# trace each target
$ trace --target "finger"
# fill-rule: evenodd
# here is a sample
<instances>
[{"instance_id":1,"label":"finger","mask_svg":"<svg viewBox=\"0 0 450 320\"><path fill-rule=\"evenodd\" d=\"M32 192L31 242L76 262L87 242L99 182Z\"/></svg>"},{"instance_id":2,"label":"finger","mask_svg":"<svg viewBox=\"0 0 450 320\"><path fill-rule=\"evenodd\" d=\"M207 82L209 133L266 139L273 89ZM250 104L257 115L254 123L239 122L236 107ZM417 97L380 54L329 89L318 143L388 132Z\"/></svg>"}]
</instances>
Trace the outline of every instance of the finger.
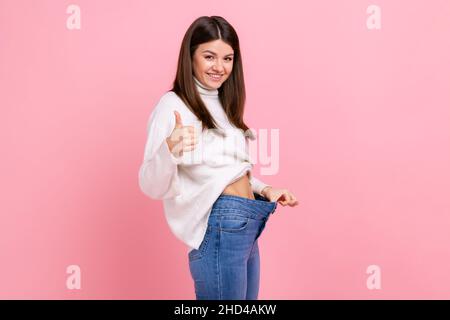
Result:
<instances>
[{"instance_id":1,"label":"finger","mask_svg":"<svg viewBox=\"0 0 450 320\"><path fill-rule=\"evenodd\" d=\"M181 128L182 133L185 138L190 137L196 137L197 135L195 131L195 130L191 129L193 128L189 126L185 126Z\"/></svg>"},{"instance_id":2,"label":"finger","mask_svg":"<svg viewBox=\"0 0 450 320\"><path fill-rule=\"evenodd\" d=\"M280 193L276 192L275 195L277 201L284 198L282 193Z\"/></svg>"},{"instance_id":3,"label":"finger","mask_svg":"<svg viewBox=\"0 0 450 320\"><path fill-rule=\"evenodd\" d=\"M285 205L289 205L291 203L292 199L291 195L288 192L284 192L283 194L285 199L285 202L284 200Z\"/></svg>"},{"instance_id":4,"label":"finger","mask_svg":"<svg viewBox=\"0 0 450 320\"><path fill-rule=\"evenodd\" d=\"M295 201L294 197L291 193L287 193L288 199L288 204L290 205L294 203Z\"/></svg>"},{"instance_id":5,"label":"finger","mask_svg":"<svg viewBox=\"0 0 450 320\"><path fill-rule=\"evenodd\" d=\"M188 126L182 126L184 127L178 129L181 131L181 132L184 137L185 135L185 138L189 136L195 136L195 131L191 131L193 130Z\"/></svg>"},{"instance_id":6,"label":"finger","mask_svg":"<svg viewBox=\"0 0 450 320\"><path fill-rule=\"evenodd\" d=\"M289 202L291 201L291 196L288 192L284 192L283 194L286 201Z\"/></svg>"},{"instance_id":7,"label":"finger","mask_svg":"<svg viewBox=\"0 0 450 320\"><path fill-rule=\"evenodd\" d=\"M298 205L298 201L296 197L291 193L289 193L291 198L290 206L291 204L291 206L295 206Z\"/></svg>"},{"instance_id":8,"label":"finger","mask_svg":"<svg viewBox=\"0 0 450 320\"><path fill-rule=\"evenodd\" d=\"M181 156L182 154L183 148L183 144L180 142L179 142L175 144L172 150L172 153L178 156Z\"/></svg>"},{"instance_id":9,"label":"finger","mask_svg":"<svg viewBox=\"0 0 450 320\"><path fill-rule=\"evenodd\" d=\"M184 145L186 146L195 145L196 143L196 139L194 138L189 137L184 140L182 141L184 141Z\"/></svg>"},{"instance_id":10,"label":"finger","mask_svg":"<svg viewBox=\"0 0 450 320\"><path fill-rule=\"evenodd\" d=\"M182 130L183 134L181 135L183 135L183 139L186 140L191 140L196 138L198 137L194 134L188 131L188 130L185 126Z\"/></svg>"},{"instance_id":11,"label":"finger","mask_svg":"<svg viewBox=\"0 0 450 320\"><path fill-rule=\"evenodd\" d=\"M183 149L183 151L188 152L194 150L196 146L194 145L187 145L189 146L184 146Z\"/></svg>"},{"instance_id":12,"label":"finger","mask_svg":"<svg viewBox=\"0 0 450 320\"><path fill-rule=\"evenodd\" d=\"M295 205L298 205L298 201L296 200L291 201L289 204L291 207L297 206Z\"/></svg>"},{"instance_id":13,"label":"finger","mask_svg":"<svg viewBox=\"0 0 450 320\"><path fill-rule=\"evenodd\" d=\"M176 124L175 126L176 128L180 128L183 127L182 120L181 121L181 116L178 111L174 111L175 115Z\"/></svg>"},{"instance_id":14,"label":"finger","mask_svg":"<svg viewBox=\"0 0 450 320\"><path fill-rule=\"evenodd\" d=\"M287 201L282 199L285 199L282 195L278 200L279 203L284 206L287 204Z\"/></svg>"},{"instance_id":15,"label":"finger","mask_svg":"<svg viewBox=\"0 0 450 320\"><path fill-rule=\"evenodd\" d=\"M194 133L190 133L188 134L189 138L189 139L193 140L197 140L197 135Z\"/></svg>"}]
</instances>

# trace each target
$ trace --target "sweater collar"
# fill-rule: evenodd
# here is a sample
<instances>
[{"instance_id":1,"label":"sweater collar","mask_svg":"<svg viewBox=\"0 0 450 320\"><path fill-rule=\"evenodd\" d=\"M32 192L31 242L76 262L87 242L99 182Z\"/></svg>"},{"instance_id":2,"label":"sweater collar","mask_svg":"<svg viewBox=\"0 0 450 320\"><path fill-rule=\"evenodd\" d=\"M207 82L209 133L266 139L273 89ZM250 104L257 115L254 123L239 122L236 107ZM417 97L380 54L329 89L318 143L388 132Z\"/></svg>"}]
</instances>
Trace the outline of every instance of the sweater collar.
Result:
<instances>
[{"instance_id":1,"label":"sweater collar","mask_svg":"<svg viewBox=\"0 0 450 320\"><path fill-rule=\"evenodd\" d=\"M219 91L218 93L218 89L210 89L206 87L194 76L193 75L195 85L198 91L201 95L212 96L216 96L217 98Z\"/></svg>"}]
</instances>

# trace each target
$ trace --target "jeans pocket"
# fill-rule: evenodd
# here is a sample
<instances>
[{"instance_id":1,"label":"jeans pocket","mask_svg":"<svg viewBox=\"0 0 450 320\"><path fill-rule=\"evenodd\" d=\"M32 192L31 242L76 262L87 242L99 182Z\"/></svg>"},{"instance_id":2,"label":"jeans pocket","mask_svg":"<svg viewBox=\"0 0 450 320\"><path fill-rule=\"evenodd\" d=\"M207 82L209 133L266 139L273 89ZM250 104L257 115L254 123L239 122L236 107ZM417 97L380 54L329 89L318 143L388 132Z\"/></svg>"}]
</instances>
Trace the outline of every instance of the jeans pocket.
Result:
<instances>
[{"instance_id":1,"label":"jeans pocket","mask_svg":"<svg viewBox=\"0 0 450 320\"><path fill-rule=\"evenodd\" d=\"M199 247L199 249L193 249L188 253L189 261L193 261L201 258L204 254L207 248L211 235L211 225L208 225L205 234L201 243Z\"/></svg>"},{"instance_id":2,"label":"jeans pocket","mask_svg":"<svg viewBox=\"0 0 450 320\"><path fill-rule=\"evenodd\" d=\"M246 229L248 225L249 221L249 217L243 216L241 215L227 214L220 217L220 230L224 232L234 233L235 232L240 232Z\"/></svg>"}]
</instances>

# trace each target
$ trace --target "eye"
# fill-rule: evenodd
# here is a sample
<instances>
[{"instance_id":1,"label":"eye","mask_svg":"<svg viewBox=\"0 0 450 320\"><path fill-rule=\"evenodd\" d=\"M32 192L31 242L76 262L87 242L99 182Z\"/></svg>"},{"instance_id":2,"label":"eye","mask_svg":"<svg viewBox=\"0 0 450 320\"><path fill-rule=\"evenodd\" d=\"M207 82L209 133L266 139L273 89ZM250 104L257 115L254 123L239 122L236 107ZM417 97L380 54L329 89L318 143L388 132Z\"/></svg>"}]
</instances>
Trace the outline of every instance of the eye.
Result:
<instances>
[{"instance_id":1,"label":"eye","mask_svg":"<svg viewBox=\"0 0 450 320\"><path fill-rule=\"evenodd\" d=\"M204 57L206 58L204 59L210 60L210 58L215 58L213 56L209 55ZM225 60L231 61L234 59L232 57L228 57L224 59L227 59Z\"/></svg>"}]
</instances>

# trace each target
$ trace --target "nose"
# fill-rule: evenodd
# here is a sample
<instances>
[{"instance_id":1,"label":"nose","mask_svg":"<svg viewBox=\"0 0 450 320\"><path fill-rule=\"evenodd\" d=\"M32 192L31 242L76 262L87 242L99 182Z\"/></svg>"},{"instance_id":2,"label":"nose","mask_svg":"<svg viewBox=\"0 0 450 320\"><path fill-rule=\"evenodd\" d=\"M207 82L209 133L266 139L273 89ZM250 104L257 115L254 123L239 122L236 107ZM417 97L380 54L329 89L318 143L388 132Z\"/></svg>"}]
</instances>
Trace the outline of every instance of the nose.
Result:
<instances>
[{"instance_id":1,"label":"nose","mask_svg":"<svg viewBox=\"0 0 450 320\"><path fill-rule=\"evenodd\" d=\"M213 67L213 71L218 73L222 73L224 69L221 61L218 61L221 59L219 59L214 63Z\"/></svg>"}]
</instances>

